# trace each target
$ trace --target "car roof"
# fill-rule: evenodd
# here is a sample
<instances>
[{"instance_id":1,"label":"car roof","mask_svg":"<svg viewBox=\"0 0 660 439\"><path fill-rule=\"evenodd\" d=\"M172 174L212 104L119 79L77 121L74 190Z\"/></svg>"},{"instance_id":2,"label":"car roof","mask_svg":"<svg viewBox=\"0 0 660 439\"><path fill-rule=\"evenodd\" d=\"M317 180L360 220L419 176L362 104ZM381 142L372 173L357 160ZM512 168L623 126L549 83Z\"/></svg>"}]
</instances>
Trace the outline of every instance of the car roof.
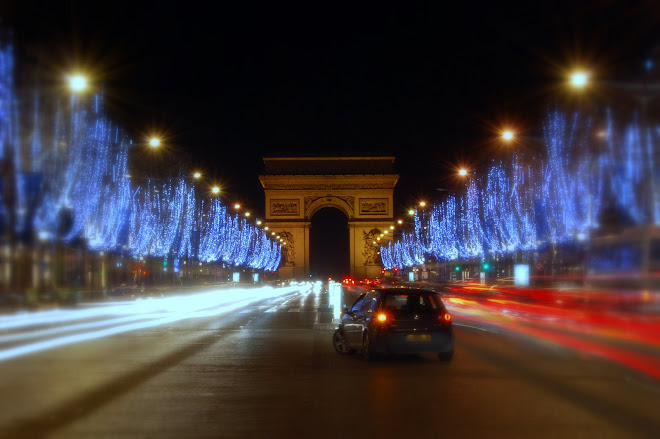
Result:
<instances>
[{"instance_id":1,"label":"car roof","mask_svg":"<svg viewBox=\"0 0 660 439\"><path fill-rule=\"evenodd\" d=\"M438 292L430 289L416 288L405 287L403 288L385 288L373 290L381 294L409 294L413 293L434 294L438 294Z\"/></svg>"}]
</instances>

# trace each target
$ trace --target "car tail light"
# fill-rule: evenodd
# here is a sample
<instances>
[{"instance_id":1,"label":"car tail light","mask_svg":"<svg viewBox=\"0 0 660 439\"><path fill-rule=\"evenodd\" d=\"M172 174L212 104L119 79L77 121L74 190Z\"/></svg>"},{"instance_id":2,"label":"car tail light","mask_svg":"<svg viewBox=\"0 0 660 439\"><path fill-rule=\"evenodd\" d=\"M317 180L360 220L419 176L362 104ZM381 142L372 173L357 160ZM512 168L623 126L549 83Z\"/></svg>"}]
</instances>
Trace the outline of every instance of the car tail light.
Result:
<instances>
[{"instance_id":1,"label":"car tail light","mask_svg":"<svg viewBox=\"0 0 660 439\"><path fill-rule=\"evenodd\" d=\"M450 314L447 312L445 312L438 315L438 320L443 323L451 323L452 318Z\"/></svg>"},{"instance_id":2,"label":"car tail light","mask_svg":"<svg viewBox=\"0 0 660 439\"><path fill-rule=\"evenodd\" d=\"M388 319L387 315L384 313L378 313L376 317L377 321L380 322L386 322Z\"/></svg>"}]
</instances>

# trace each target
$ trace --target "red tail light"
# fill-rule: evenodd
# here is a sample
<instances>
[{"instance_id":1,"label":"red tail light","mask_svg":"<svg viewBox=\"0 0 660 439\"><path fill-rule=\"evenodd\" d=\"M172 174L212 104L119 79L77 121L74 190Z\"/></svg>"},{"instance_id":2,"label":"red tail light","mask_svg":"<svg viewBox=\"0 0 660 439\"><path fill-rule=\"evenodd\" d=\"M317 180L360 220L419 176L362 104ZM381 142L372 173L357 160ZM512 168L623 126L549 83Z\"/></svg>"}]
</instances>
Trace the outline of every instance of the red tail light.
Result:
<instances>
[{"instance_id":1,"label":"red tail light","mask_svg":"<svg viewBox=\"0 0 660 439\"><path fill-rule=\"evenodd\" d=\"M443 323L450 323L452 319L451 315L447 312L445 312L443 313L438 315L438 320Z\"/></svg>"}]
</instances>

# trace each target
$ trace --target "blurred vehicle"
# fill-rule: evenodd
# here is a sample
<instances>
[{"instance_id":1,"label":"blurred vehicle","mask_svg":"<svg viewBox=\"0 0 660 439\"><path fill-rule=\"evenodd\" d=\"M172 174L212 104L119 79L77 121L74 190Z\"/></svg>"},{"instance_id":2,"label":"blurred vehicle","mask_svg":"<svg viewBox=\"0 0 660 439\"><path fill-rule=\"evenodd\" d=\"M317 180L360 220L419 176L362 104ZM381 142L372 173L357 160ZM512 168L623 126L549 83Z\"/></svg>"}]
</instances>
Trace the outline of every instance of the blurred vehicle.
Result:
<instances>
[{"instance_id":1,"label":"blurred vehicle","mask_svg":"<svg viewBox=\"0 0 660 439\"><path fill-rule=\"evenodd\" d=\"M342 284L347 285L355 285L355 280L352 278L345 278L342 280Z\"/></svg>"},{"instance_id":2,"label":"blurred vehicle","mask_svg":"<svg viewBox=\"0 0 660 439\"><path fill-rule=\"evenodd\" d=\"M384 276L380 281L379 283L383 285L395 285L402 280L401 279L401 278L397 276Z\"/></svg>"},{"instance_id":3,"label":"blurred vehicle","mask_svg":"<svg viewBox=\"0 0 660 439\"><path fill-rule=\"evenodd\" d=\"M383 289L367 291L359 296L350 308L343 311L338 329L333 334L334 349L341 354L350 354L356 351L361 351L364 359L370 361L374 359L380 354L409 354L436 353L441 360L451 360L454 350L454 338L451 317L437 292L424 289L399 288L395 289Z\"/></svg>"}]
</instances>

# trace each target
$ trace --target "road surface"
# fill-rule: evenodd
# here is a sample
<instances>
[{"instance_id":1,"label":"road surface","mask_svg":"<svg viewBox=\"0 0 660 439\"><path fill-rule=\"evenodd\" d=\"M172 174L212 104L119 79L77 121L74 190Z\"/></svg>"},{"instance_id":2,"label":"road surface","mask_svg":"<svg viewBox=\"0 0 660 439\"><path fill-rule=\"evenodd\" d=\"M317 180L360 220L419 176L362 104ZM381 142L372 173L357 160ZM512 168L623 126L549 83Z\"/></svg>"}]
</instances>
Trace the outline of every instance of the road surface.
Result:
<instances>
[{"instance_id":1,"label":"road surface","mask_svg":"<svg viewBox=\"0 0 660 439\"><path fill-rule=\"evenodd\" d=\"M454 359L447 364L434 356L390 357L368 364L357 355L340 357L332 348L326 293L310 284L283 288L254 288L238 291L223 290L158 299L92 304L73 310L57 310L0 317L0 437L7 438L315 438L388 437L589 438L657 437L660 427L660 381L648 373L527 331L517 331L510 321L500 326L501 318L475 318L474 307L449 303L455 320L456 348Z\"/></svg>"}]
</instances>

